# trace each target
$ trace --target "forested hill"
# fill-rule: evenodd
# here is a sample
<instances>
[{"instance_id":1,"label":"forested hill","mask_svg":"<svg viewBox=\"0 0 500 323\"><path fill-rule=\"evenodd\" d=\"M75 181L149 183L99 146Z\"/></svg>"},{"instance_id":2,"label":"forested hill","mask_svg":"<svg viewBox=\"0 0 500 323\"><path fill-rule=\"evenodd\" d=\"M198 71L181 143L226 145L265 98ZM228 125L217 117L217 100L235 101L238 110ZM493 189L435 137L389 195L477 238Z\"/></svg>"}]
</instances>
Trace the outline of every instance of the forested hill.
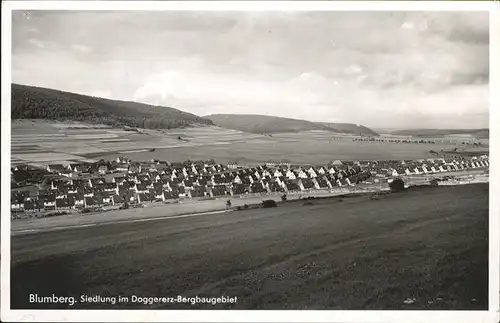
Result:
<instances>
[{"instance_id":1,"label":"forested hill","mask_svg":"<svg viewBox=\"0 0 500 323\"><path fill-rule=\"evenodd\" d=\"M252 133L272 133L295 132L315 130L324 130L329 131L328 127L312 122L304 120L263 115L243 114L212 114L214 115L205 116L205 118L210 119L216 125L224 128L237 130Z\"/></svg>"},{"instance_id":2,"label":"forested hill","mask_svg":"<svg viewBox=\"0 0 500 323\"><path fill-rule=\"evenodd\" d=\"M357 135L372 136L379 136L379 133L367 127L362 125L358 125L350 123L321 123L321 124L326 126L332 128L333 131L340 133L344 133Z\"/></svg>"},{"instance_id":3,"label":"forested hill","mask_svg":"<svg viewBox=\"0 0 500 323\"><path fill-rule=\"evenodd\" d=\"M196 124L213 125L212 121L174 108L159 106L155 106L133 102L113 100L88 96L79 94L37 87L16 84L12 84L11 119L48 119L61 121L68 120L104 124L115 126L125 126L155 129L167 129L191 126Z\"/></svg>"},{"instance_id":4,"label":"forested hill","mask_svg":"<svg viewBox=\"0 0 500 323\"><path fill-rule=\"evenodd\" d=\"M318 130L340 133L360 134L378 136L378 134L370 129L365 127L347 123L321 123L302 120L263 115L237 114L215 114L204 117L211 120L215 123L214 124L221 127L253 133L273 133L296 132Z\"/></svg>"}]
</instances>

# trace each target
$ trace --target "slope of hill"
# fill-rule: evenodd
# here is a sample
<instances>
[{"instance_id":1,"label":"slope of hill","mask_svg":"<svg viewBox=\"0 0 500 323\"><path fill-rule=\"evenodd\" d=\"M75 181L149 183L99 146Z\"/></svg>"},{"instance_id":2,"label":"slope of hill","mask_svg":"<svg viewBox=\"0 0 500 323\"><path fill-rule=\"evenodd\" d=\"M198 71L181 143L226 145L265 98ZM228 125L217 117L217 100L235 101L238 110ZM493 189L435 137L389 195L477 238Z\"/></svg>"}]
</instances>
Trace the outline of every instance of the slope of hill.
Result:
<instances>
[{"instance_id":1,"label":"slope of hill","mask_svg":"<svg viewBox=\"0 0 500 323\"><path fill-rule=\"evenodd\" d=\"M198 124L213 125L212 121L169 107L154 106L140 103L106 99L50 89L16 84L12 84L11 119L41 119L64 120L82 121L105 124L116 126L126 126L148 128L152 129L159 128L167 129L183 127Z\"/></svg>"},{"instance_id":2,"label":"slope of hill","mask_svg":"<svg viewBox=\"0 0 500 323\"><path fill-rule=\"evenodd\" d=\"M371 129L361 125L359 125L348 123L321 123L321 124L326 126L332 128L334 132L343 133L353 134L357 135L361 134L364 135L379 136L379 133L378 133Z\"/></svg>"},{"instance_id":3,"label":"slope of hill","mask_svg":"<svg viewBox=\"0 0 500 323\"><path fill-rule=\"evenodd\" d=\"M412 129L400 130L392 131L391 134L396 135L423 137L448 136L446 135L469 135L476 138L485 139L489 138L489 129L485 128L481 129Z\"/></svg>"},{"instance_id":4,"label":"slope of hill","mask_svg":"<svg viewBox=\"0 0 500 323\"><path fill-rule=\"evenodd\" d=\"M240 114L216 114L203 117L212 120L215 125L225 128L238 130L253 133L273 133L294 132L319 130L342 133L347 133L360 134L358 133L379 135L365 127L352 124L319 123L303 120L270 116L262 115Z\"/></svg>"}]
</instances>

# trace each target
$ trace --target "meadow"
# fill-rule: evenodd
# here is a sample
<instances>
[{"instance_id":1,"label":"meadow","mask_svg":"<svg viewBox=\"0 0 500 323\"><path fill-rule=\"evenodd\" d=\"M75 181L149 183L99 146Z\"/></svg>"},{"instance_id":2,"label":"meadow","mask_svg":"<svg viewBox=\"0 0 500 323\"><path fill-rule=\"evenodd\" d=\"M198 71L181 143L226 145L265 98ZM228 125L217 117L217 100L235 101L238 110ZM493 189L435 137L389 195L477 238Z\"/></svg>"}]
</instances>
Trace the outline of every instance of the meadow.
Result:
<instances>
[{"instance_id":1,"label":"meadow","mask_svg":"<svg viewBox=\"0 0 500 323\"><path fill-rule=\"evenodd\" d=\"M391 195L387 198L374 201L365 196L339 197L315 201L310 205L294 202L282 204L276 208L229 212L202 216L129 223L121 223L16 236L12 237L11 303L13 309L28 308L69 308L58 304L29 304L28 294L71 296L144 296L175 297L179 296L238 297L237 304L202 305L176 304L151 305L124 303L114 305L79 303L71 308L254 309L336 309L485 310L488 306L488 184L473 184L453 187L428 187Z\"/></svg>"}]
</instances>

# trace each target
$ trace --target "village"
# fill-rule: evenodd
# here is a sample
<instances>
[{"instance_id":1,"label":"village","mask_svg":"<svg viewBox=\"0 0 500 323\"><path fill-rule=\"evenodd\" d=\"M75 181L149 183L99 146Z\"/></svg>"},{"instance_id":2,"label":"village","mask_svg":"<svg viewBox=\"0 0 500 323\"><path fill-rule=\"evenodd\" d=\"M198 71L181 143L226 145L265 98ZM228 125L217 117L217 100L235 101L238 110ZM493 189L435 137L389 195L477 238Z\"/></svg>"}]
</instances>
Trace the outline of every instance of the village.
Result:
<instances>
[{"instance_id":1,"label":"village","mask_svg":"<svg viewBox=\"0 0 500 323\"><path fill-rule=\"evenodd\" d=\"M119 157L111 162L102 160L92 163L52 164L43 169L25 165L18 165L11 169L12 184L11 203L12 218L39 217L77 212L85 213L108 208L119 208L140 207L147 203L161 202L166 203L175 203L187 199L197 200L252 196L263 196L269 194L288 194L314 192L332 192L336 190L354 187L358 185L373 186L389 182L398 177L420 176L458 172L477 169L486 169L490 166L487 154L479 157L452 159L437 159L370 161L333 161L326 165L313 166L293 165L289 161L269 162L263 165L253 166L245 166L232 163L227 165L217 164L214 160L173 163L157 160L138 162Z\"/></svg>"}]
</instances>

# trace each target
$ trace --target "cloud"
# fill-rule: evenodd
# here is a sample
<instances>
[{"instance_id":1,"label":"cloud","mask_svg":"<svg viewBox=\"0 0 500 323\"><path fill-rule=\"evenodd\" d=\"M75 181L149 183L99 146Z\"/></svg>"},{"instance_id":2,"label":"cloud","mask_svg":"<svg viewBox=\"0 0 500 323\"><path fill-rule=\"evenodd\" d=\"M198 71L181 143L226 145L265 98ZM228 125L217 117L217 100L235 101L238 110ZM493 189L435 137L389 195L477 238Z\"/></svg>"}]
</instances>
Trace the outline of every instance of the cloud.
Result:
<instances>
[{"instance_id":1,"label":"cloud","mask_svg":"<svg viewBox=\"0 0 500 323\"><path fill-rule=\"evenodd\" d=\"M90 49L92 48L87 47L87 46L79 44L75 45L72 45L71 48L78 51L82 52L87 53L93 50Z\"/></svg>"},{"instance_id":2,"label":"cloud","mask_svg":"<svg viewBox=\"0 0 500 323\"><path fill-rule=\"evenodd\" d=\"M25 29L27 33L33 33L37 34L40 33L39 29L33 26L27 26Z\"/></svg>"},{"instance_id":3,"label":"cloud","mask_svg":"<svg viewBox=\"0 0 500 323\"><path fill-rule=\"evenodd\" d=\"M487 122L487 86L489 79L489 29L488 14L480 12L146 12L71 12L45 11L33 13L29 21L21 15L13 15L13 44L12 73L14 82L43 86L92 95L98 93L107 97L171 106L197 114L220 113L257 113L318 120L339 120L377 126L420 126L425 123L433 124L436 109L454 123ZM447 96L452 103L445 104Z\"/></svg>"},{"instance_id":4,"label":"cloud","mask_svg":"<svg viewBox=\"0 0 500 323\"><path fill-rule=\"evenodd\" d=\"M404 22L401 26L402 29L414 29L414 27L413 23L409 22Z\"/></svg>"},{"instance_id":5,"label":"cloud","mask_svg":"<svg viewBox=\"0 0 500 323\"><path fill-rule=\"evenodd\" d=\"M47 47L47 42L36 39L29 39L28 42L33 45L39 48L43 48L42 49Z\"/></svg>"},{"instance_id":6,"label":"cloud","mask_svg":"<svg viewBox=\"0 0 500 323\"><path fill-rule=\"evenodd\" d=\"M89 94L90 95L95 97L104 98L112 98L113 96L111 91L109 90L96 90Z\"/></svg>"}]
</instances>

